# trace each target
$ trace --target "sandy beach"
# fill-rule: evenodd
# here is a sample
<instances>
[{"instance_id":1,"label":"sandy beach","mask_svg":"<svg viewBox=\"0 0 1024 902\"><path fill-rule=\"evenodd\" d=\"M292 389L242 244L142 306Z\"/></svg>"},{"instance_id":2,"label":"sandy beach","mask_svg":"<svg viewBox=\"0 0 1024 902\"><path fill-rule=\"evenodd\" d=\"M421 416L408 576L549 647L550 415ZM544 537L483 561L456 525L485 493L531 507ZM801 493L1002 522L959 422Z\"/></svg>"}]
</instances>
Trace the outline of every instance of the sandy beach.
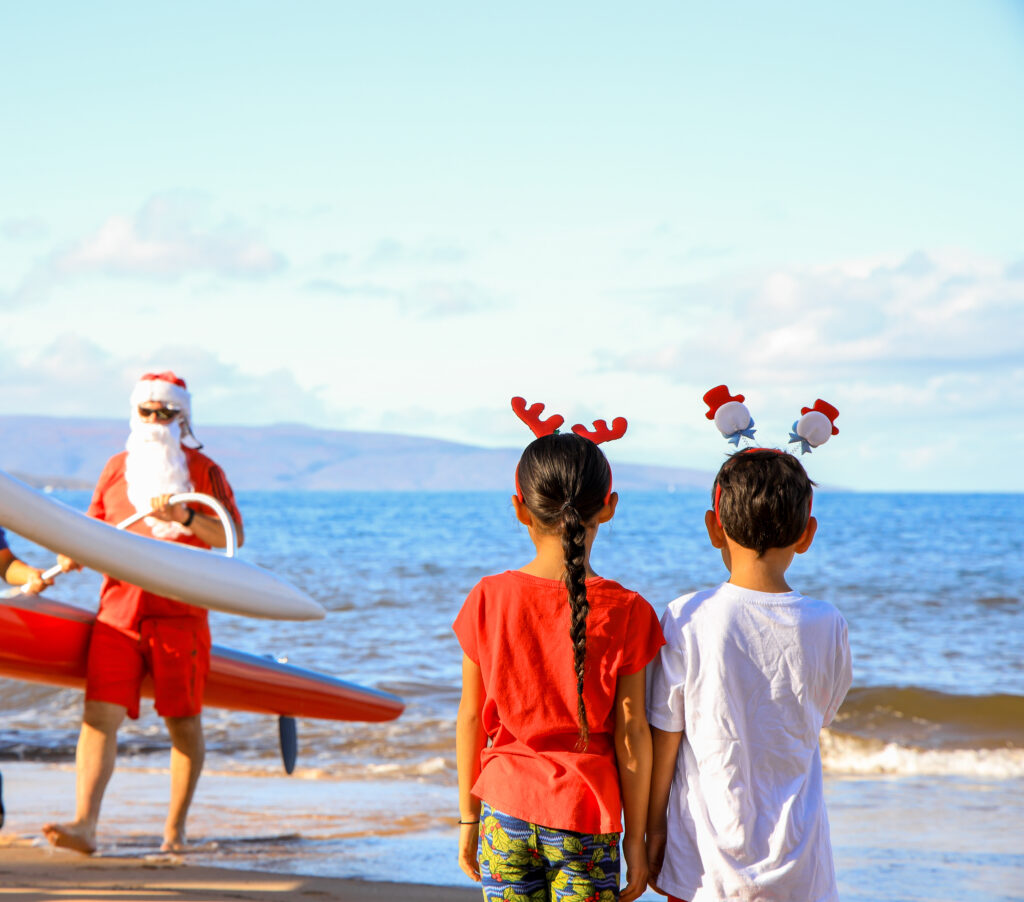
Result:
<instances>
[{"instance_id":1,"label":"sandy beach","mask_svg":"<svg viewBox=\"0 0 1024 902\"><path fill-rule=\"evenodd\" d=\"M352 879L285 875L193 865L182 856L152 856L145 859L106 857L86 858L75 853L49 850L28 839L16 837L0 840L0 898L20 902L40 902L86 900L137 900L141 902L214 902L218 900L286 900L302 898L356 902L455 902L480 899L480 892L470 889L402 883L371 882Z\"/></svg>"}]
</instances>

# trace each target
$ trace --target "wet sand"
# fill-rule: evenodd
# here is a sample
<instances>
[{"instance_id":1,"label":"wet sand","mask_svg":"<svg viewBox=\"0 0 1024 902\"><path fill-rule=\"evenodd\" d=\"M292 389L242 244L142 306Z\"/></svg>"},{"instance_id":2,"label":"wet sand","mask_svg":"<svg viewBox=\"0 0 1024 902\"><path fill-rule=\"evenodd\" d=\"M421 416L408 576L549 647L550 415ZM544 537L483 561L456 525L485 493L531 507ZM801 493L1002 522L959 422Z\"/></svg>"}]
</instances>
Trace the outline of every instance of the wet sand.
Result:
<instances>
[{"instance_id":1,"label":"wet sand","mask_svg":"<svg viewBox=\"0 0 1024 902\"><path fill-rule=\"evenodd\" d=\"M68 852L51 853L40 835L41 824L70 815L74 794L74 765L3 761L7 822L0 836L0 900L96 900L357 899L379 902L390 900L480 900L480 893L457 868L456 788L417 781L339 781L204 773L190 823L194 851L184 857L159 854L160 831L167 804L167 771L155 768L139 769L137 760L118 769L104 803L99 856L87 858ZM826 793L842 902L1002 902L1024 898L1024 851L1019 844L1024 817L1024 780L925 775L896 777L881 775L826 778ZM664 900L649 890L644 901Z\"/></svg>"},{"instance_id":2,"label":"wet sand","mask_svg":"<svg viewBox=\"0 0 1024 902\"><path fill-rule=\"evenodd\" d=\"M134 900L138 902L215 902L219 900L337 900L349 902L480 902L480 891L461 888L363 881L352 879L284 875L192 865L180 856L165 856L161 859L143 860L128 858L87 857L40 847L32 841L15 837L0 842L0 897L7 902L70 902L81 899Z\"/></svg>"}]
</instances>

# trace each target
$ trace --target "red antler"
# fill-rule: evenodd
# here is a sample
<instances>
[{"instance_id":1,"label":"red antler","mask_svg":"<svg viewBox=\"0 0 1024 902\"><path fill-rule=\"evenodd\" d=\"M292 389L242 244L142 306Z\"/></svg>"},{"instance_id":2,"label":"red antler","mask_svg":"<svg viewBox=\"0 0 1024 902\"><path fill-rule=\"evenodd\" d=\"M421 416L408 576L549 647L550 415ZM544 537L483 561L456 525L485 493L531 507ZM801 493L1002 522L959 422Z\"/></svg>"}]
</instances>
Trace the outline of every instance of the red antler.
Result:
<instances>
[{"instance_id":1,"label":"red antler","mask_svg":"<svg viewBox=\"0 0 1024 902\"><path fill-rule=\"evenodd\" d=\"M555 433L565 420L561 415L556 414L543 421L541 417L545 404L538 402L528 407L524 397L512 397L511 402L513 410L522 421L528 425L537 438Z\"/></svg>"},{"instance_id":2,"label":"red antler","mask_svg":"<svg viewBox=\"0 0 1024 902\"><path fill-rule=\"evenodd\" d=\"M593 421L594 430L590 431L580 424L572 426L572 432L590 440L597 444L607 441L623 438L627 428L627 420L623 417L615 417L610 429L605 420L601 419Z\"/></svg>"}]
</instances>

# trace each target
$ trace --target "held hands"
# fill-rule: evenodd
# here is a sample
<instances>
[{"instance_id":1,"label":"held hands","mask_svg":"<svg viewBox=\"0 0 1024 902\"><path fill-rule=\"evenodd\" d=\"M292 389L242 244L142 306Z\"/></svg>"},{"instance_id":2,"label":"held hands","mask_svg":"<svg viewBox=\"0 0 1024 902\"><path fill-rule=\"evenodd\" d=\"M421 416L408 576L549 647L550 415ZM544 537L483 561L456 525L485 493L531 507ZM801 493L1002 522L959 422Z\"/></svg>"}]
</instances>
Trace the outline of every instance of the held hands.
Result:
<instances>
[{"instance_id":1,"label":"held hands","mask_svg":"<svg viewBox=\"0 0 1024 902\"><path fill-rule=\"evenodd\" d=\"M481 881L478 859L479 822L470 824L460 824L459 857L459 863L461 868L467 876L475 882Z\"/></svg>"}]
</instances>

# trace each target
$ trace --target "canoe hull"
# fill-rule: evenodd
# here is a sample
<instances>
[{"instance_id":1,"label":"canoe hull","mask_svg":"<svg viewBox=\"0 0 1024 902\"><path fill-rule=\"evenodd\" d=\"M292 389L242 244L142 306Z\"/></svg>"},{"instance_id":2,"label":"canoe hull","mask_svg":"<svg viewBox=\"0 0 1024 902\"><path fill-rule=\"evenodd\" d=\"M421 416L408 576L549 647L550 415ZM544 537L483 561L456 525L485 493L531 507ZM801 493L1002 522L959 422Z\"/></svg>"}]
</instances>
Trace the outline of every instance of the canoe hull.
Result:
<instances>
[{"instance_id":1,"label":"canoe hull","mask_svg":"<svg viewBox=\"0 0 1024 902\"><path fill-rule=\"evenodd\" d=\"M405 704L396 696L260 656L214 645L211 654L211 668L204 696L204 705L260 713L343 721L381 722L398 718ZM88 644L94 614L44 597L27 597L0 604L0 676L84 690ZM148 678L142 685L142 695L152 698L152 685Z\"/></svg>"}]
</instances>

